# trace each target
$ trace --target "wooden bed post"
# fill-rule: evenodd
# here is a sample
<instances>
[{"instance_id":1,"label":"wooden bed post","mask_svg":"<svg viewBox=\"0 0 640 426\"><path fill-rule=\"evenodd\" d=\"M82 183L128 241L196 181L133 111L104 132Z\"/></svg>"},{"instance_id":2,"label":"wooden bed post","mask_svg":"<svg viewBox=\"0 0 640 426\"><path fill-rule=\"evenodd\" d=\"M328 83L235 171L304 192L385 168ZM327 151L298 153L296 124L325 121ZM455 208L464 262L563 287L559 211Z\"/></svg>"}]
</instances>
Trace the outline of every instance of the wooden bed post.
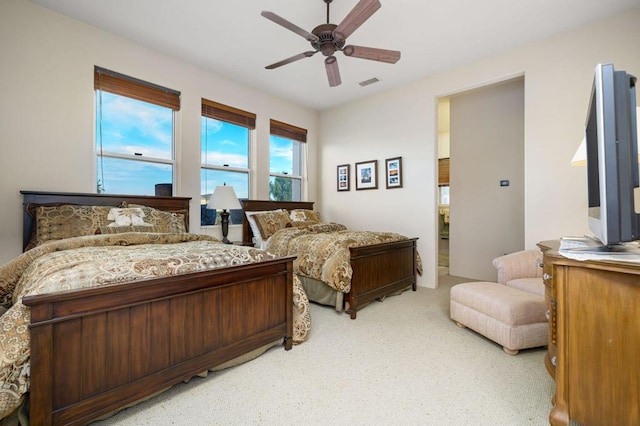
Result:
<instances>
[{"instance_id":1,"label":"wooden bed post","mask_svg":"<svg viewBox=\"0 0 640 426\"><path fill-rule=\"evenodd\" d=\"M30 355L30 365L31 375L34 371L41 372L39 380L30 380L29 401L30 408L29 417L30 424L47 426L52 424L52 419L50 415L53 409L53 402L50 397L53 389L52 360L51 349L53 345L52 325L48 324L41 327L30 329L31 338ZM46 321L51 319L51 315L52 309L51 304L43 304L34 309L31 309L31 321Z\"/></svg>"}]
</instances>

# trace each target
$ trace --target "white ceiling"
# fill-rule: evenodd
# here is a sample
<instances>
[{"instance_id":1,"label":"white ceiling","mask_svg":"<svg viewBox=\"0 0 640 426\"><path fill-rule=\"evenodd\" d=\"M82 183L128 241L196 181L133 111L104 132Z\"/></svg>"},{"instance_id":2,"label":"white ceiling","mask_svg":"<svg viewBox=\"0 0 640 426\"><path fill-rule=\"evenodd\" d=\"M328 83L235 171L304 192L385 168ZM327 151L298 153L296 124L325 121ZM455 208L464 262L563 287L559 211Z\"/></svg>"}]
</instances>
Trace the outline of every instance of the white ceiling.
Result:
<instances>
[{"instance_id":1,"label":"white ceiling","mask_svg":"<svg viewBox=\"0 0 640 426\"><path fill-rule=\"evenodd\" d=\"M395 65L337 55L343 85L329 88L321 53L273 70L266 70L265 66L311 49L310 44L302 37L260 16L261 11L268 10L309 31L319 24L326 23L326 4L321 0L30 0L36 4L206 69L234 81L284 98L301 105L320 110L381 91L527 43L559 33L640 6L640 0L443 0L437 1L411 0L381 0L382 7L347 39L349 44L402 51L401 60ZM356 4L358 0L334 0L330 7L330 21L337 25ZM357 83L375 77L381 82L363 88Z\"/></svg>"}]
</instances>

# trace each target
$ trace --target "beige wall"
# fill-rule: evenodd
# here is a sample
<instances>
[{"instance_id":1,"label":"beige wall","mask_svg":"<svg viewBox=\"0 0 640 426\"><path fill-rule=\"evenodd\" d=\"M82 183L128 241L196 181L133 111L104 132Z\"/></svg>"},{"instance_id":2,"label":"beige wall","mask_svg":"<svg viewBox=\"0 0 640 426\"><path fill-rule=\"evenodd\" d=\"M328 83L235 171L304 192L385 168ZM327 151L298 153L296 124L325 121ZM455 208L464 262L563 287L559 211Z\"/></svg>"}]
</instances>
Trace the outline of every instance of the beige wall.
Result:
<instances>
[{"instance_id":1,"label":"beige wall","mask_svg":"<svg viewBox=\"0 0 640 426\"><path fill-rule=\"evenodd\" d=\"M199 232L200 152L200 101L203 97L237 107L257 114L256 174L252 178L252 197L268 199L268 153L269 119L274 118L309 130L309 178L308 199L316 199L318 113L257 91L230 82L194 66L163 55L92 27L56 14L22 0L2 0L0 4L0 193L0 242L0 264L21 252L21 189L78 192L95 192L93 67L96 65L180 91L182 107L178 119L176 195L192 197L192 231ZM229 236L240 235L239 229L232 227Z\"/></svg>"},{"instance_id":2,"label":"beige wall","mask_svg":"<svg viewBox=\"0 0 640 426\"><path fill-rule=\"evenodd\" d=\"M586 184L585 169L571 167L569 163L583 135L587 104L590 93L594 67L599 62L612 62L619 68L640 75L640 8L631 12L586 26L557 36L399 87L393 90L322 112L320 116L320 132L322 139L320 204L325 217L358 228L391 230L420 238L418 246L427 274L419 279L419 285L433 287L437 286L437 173L437 98L523 75L525 83L525 248L534 248L538 241L568 235L580 235L588 233L586 217ZM391 190L335 192L335 165L374 159L382 160L399 155L403 156L404 188Z\"/></svg>"},{"instance_id":3,"label":"beige wall","mask_svg":"<svg viewBox=\"0 0 640 426\"><path fill-rule=\"evenodd\" d=\"M519 78L450 96L451 136L449 258L449 271L451 275L495 282L497 274L492 264L492 258L524 249L524 78ZM500 186L501 180L509 180L509 186Z\"/></svg>"}]
</instances>

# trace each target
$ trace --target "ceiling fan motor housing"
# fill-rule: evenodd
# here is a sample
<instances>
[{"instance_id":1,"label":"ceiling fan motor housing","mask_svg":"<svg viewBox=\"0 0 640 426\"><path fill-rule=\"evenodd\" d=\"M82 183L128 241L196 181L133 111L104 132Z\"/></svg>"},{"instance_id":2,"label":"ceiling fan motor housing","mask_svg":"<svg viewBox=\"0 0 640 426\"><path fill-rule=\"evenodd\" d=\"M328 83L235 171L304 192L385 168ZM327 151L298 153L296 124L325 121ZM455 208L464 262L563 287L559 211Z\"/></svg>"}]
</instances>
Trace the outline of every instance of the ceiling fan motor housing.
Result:
<instances>
[{"instance_id":1,"label":"ceiling fan motor housing","mask_svg":"<svg viewBox=\"0 0 640 426\"><path fill-rule=\"evenodd\" d=\"M321 51L324 56L330 56L334 54L336 50L341 50L345 44L345 40L338 41L333 37L333 32L337 25L328 23L319 25L312 30L312 34L316 35L319 40L311 43L312 46L317 50Z\"/></svg>"}]
</instances>

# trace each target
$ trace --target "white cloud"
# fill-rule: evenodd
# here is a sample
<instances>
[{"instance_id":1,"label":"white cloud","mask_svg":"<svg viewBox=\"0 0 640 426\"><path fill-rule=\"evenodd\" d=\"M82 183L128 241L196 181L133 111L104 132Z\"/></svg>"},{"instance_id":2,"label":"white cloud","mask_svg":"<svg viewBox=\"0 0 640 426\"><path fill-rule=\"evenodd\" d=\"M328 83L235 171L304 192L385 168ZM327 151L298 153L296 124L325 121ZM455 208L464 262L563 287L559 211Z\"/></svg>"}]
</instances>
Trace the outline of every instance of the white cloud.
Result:
<instances>
[{"instance_id":1,"label":"white cloud","mask_svg":"<svg viewBox=\"0 0 640 426\"><path fill-rule=\"evenodd\" d=\"M103 93L102 102L103 137L111 143L119 144L142 140L147 141L149 145L154 145L159 148L156 152L166 152L160 157L165 158L169 155L172 143L173 114L171 110L121 96ZM150 151L146 147L143 151ZM115 129L111 126L116 125Z\"/></svg>"},{"instance_id":2,"label":"white cloud","mask_svg":"<svg viewBox=\"0 0 640 426\"><path fill-rule=\"evenodd\" d=\"M212 151L207 153L206 158L205 164L218 165L222 165L226 164L233 167L248 167L247 162L247 157L246 155L223 152Z\"/></svg>"},{"instance_id":3,"label":"white cloud","mask_svg":"<svg viewBox=\"0 0 640 426\"><path fill-rule=\"evenodd\" d=\"M277 147L273 145L275 144L271 144L270 148L270 153L271 157L274 157L290 159L292 158L292 149L289 145L289 147Z\"/></svg>"}]
</instances>

